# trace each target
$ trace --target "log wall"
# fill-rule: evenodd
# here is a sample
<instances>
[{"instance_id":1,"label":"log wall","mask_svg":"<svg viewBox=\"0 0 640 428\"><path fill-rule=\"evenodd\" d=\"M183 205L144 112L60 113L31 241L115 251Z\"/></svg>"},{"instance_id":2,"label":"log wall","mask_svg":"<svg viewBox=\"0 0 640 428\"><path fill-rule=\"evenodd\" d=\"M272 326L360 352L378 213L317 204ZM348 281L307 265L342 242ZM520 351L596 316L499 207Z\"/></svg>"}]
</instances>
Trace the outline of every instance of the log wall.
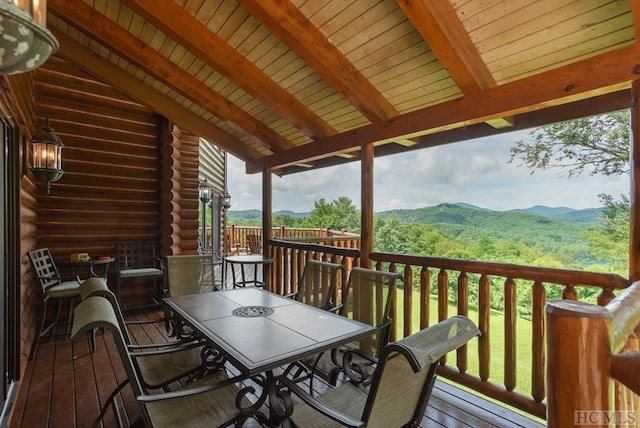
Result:
<instances>
[{"instance_id":1,"label":"log wall","mask_svg":"<svg viewBox=\"0 0 640 428\"><path fill-rule=\"evenodd\" d=\"M52 57L44 66L29 75L29 80L16 85L20 107L33 117L34 124L27 128L27 140L50 117L55 133L64 141L63 158L64 176L51 186L50 195L46 191L46 184L37 181L28 170L22 181L22 200L21 231L23 268L22 273L22 356L28 354L36 329L40 308L41 295L33 277L26 253L31 249L49 247L55 259L68 259L71 253L85 252L93 256L114 256L117 242L123 240L153 240L158 242L161 255L197 252L198 214L197 188L198 166L198 139L183 132L149 109L88 75L61 58ZM141 283L140 294L147 292ZM27 168L31 159L27 156Z\"/></svg>"}]
</instances>

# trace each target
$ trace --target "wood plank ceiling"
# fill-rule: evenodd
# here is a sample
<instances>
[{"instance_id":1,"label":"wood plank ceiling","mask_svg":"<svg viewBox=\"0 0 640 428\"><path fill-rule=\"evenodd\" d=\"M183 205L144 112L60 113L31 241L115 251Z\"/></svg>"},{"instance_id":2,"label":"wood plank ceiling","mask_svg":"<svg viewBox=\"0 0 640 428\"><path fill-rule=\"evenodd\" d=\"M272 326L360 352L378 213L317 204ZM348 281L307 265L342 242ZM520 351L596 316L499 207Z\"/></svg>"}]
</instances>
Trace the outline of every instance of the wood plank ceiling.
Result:
<instances>
[{"instance_id":1,"label":"wood plank ceiling","mask_svg":"<svg viewBox=\"0 0 640 428\"><path fill-rule=\"evenodd\" d=\"M388 154L629 107L629 84L640 76L640 46L637 42L640 8L637 1L617 0L335 0L48 0L48 26L59 40L61 56L196 135L200 135L246 161L248 173L269 170L282 174L354 160L362 144L375 142L377 154Z\"/></svg>"}]
</instances>

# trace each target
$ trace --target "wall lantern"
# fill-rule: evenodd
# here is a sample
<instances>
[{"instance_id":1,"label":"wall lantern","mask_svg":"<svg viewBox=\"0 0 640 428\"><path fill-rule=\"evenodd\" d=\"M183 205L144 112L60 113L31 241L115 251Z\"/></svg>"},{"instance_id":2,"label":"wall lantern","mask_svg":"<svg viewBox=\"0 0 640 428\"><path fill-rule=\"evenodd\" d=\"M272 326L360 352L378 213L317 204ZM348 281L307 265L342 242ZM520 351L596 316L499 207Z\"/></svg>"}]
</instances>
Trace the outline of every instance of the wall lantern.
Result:
<instances>
[{"instance_id":1,"label":"wall lantern","mask_svg":"<svg viewBox=\"0 0 640 428\"><path fill-rule=\"evenodd\" d=\"M58 42L51 32L46 29L46 0L0 0L0 75L7 75L28 72L42 65L50 56L58 50L59 46Z\"/></svg>"},{"instance_id":2,"label":"wall lantern","mask_svg":"<svg viewBox=\"0 0 640 428\"><path fill-rule=\"evenodd\" d=\"M224 194L219 195L221 207L227 210L231 207L231 205L230 201L231 197L227 190Z\"/></svg>"},{"instance_id":3,"label":"wall lantern","mask_svg":"<svg viewBox=\"0 0 640 428\"><path fill-rule=\"evenodd\" d=\"M211 201L213 189L205 176L204 180L199 183L198 192L199 198L202 203L202 226L201 239L200 243L202 250L206 252L207 248L206 229L206 207L209 201Z\"/></svg>"},{"instance_id":4,"label":"wall lantern","mask_svg":"<svg viewBox=\"0 0 640 428\"><path fill-rule=\"evenodd\" d=\"M48 117L47 117L45 126L36 135L31 141L32 157L31 171L37 179L47 183L47 194L50 194L50 183L58 181L63 176L62 163L62 149L64 145L61 139L54 133Z\"/></svg>"}]
</instances>

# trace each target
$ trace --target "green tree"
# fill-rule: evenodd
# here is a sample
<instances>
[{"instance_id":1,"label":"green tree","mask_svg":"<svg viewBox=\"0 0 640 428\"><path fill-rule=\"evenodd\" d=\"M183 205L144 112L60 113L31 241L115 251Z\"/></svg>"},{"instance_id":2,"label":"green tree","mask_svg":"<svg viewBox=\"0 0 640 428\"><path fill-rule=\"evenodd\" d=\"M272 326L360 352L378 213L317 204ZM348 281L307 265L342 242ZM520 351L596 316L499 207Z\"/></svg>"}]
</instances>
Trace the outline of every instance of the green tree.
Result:
<instances>
[{"instance_id":1,"label":"green tree","mask_svg":"<svg viewBox=\"0 0 640 428\"><path fill-rule=\"evenodd\" d=\"M287 214L281 214L273 217L273 224L274 226L297 227L301 224L301 220L297 218Z\"/></svg>"},{"instance_id":2,"label":"green tree","mask_svg":"<svg viewBox=\"0 0 640 428\"><path fill-rule=\"evenodd\" d=\"M592 175L621 175L629 172L629 134L630 114L629 109L617 112L586 118L552 124L540 127L531 132L532 141L518 141L510 150L511 155L509 163L518 159L534 173L536 169L543 170L554 168L561 169L568 177L577 176L587 171Z\"/></svg>"},{"instance_id":3,"label":"green tree","mask_svg":"<svg viewBox=\"0 0 640 428\"><path fill-rule=\"evenodd\" d=\"M360 213L349 198L343 196L329 203L323 198L314 202L314 208L309 215L300 222L301 227L324 227L336 230L340 230L344 229L350 232L358 232L360 229Z\"/></svg>"},{"instance_id":4,"label":"green tree","mask_svg":"<svg viewBox=\"0 0 640 428\"><path fill-rule=\"evenodd\" d=\"M629 234L629 198L625 195L621 195L621 201L615 201L611 195L601 194L599 196L605 205L602 218L602 223L597 227L591 227L585 232L584 237L589 243L591 253L597 256L598 259L608 259L614 271L626 276L628 264Z\"/></svg>"},{"instance_id":5,"label":"green tree","mask_svg":"<svg viewBox=\"0 0 640 428\"><path fill-rule=\"evenodd\" d=\"M553 168L560 169L569 177L577 176L588 171L590 175L602 174L607 176L628 174L630 170L629 143L630 110L623 110L617 112L543 126L532 131L532 142L519 141L511 150L510 163L518 159L534 173L536 169L544 170ZM605 207L604 214L600 225L589 229L584 238L589 242L591 253L599 259L608 258L614 270L623 273L628 263L629 229L629 198L623 194L618 202L610 195L600 193L599 197Z\"/></svg>"}]
</instances>

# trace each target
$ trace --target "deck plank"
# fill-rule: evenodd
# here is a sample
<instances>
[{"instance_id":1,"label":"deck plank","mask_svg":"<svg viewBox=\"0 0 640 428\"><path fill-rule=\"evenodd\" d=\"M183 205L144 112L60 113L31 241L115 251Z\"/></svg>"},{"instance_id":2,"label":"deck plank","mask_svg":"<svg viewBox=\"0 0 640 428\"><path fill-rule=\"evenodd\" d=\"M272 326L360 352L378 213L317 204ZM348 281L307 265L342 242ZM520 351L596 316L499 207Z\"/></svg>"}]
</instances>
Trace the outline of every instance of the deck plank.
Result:
<instances>
[{"instance_id":1,"label":"deck plank","mask_svg":"<svg viewBox=\"0 0 640 428\"><path fill-rule=\"evenodd\" d=\"M8 426L15 428L25 426L52 427L72 426L83 427L111 427L116 425L116 414L109 408L103 421L96 420L101 406L118 383L127 377L114 341L110 334L99 331L96 337L96 352L91 354L88 340L80 339L73 343L67 338L55 338L41 344L38 354L27 366ZM508 409L486 400L480 396L462 390L451 384L438 380L420 427L489 427L506 428L518 427L529 428L546 426ZM158 321L141 324L129 324L128 328L133 341L137 343L164 342L171 339L166 336L164 322ZM131 388L126 386L116 398L124 426L129 426L140 418L140 412ZM127 320L157 320L162 318L163 310L126 313ZM314 388L319 395L330 387L321 380L315 380ZM249 426L258 426L257 421L250 421Z\"/></svg>"}]
</instances>

